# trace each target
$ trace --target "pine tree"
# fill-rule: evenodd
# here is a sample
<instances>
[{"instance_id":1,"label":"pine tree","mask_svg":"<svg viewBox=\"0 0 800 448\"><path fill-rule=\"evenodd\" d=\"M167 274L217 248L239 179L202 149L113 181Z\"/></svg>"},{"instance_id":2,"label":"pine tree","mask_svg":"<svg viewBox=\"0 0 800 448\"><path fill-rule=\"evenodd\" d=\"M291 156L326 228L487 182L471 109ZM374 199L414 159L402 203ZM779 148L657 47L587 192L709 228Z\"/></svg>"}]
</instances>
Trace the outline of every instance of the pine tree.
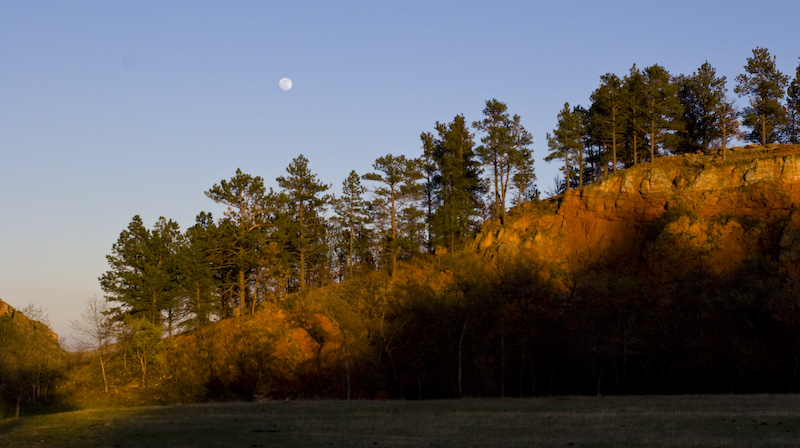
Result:
<instances>
[{"instance_id":1,"label":"pine tree","mask_svg":"<svg viewBox=\"0 0 800 448\"><path fill-rule=\"evenodd\" d=\"M796 70L795 78L792 80L787 89L787 101L788 121L785 132L785 140L794 144L800 144L800 63Z\"/></svg>"},{"instance_id":2,"label":"pine tree","mask_svg":"<svg viewBox=\"0 0 800 448\"><path fill-rule=\"evenodd\" d=\"M326 256L324 211L326 206L330 201L330 196L322 194L329 189L328 185L321 183L308 167L309 160L301 154L293 160L291 164L286 169L288 176L277 177L277 181L281 189L280 201L289 220L284 223L289 226L284 231L286 242L295 257L295 263L298 274L298 287L301 291L307 286L308 280L309 267L314 266L311 273L316 275L318 284L323 283L321 270L325 263Z\"/></svg>"},{"instance_id":3,"label":"pine tree","mask_svg":"<svg viewBox=\"0 0 800 448\"><path fill-rule=\"evenodd\" d=\"M201 328L212 322L214 317L222 317L225 313L220 308L219 294L216 293L217 285L215 278L216 269L214 256L216 243L214 233L216 227L213 216L209 213L201 212L196 218L195 225L187 229L184 235L187 243L180 253L181 271L183 272L182 285L183 293L186 298L186 320L182 323L185 328L191 330Z\"/></svg>"},{"instance_id":4,"label":"pine tree","mask_svg":"<svg viewBox=\"0 0 800 448\"><path fill-rule=\"evenodd\" d=\"M591 182L588 171L588 161L589 163L588 150L591 148L592 142L589 132L590 120L590 114L588 110L579 105L573 108L573 112L578 118L581 137L581 146L577 154L578 172L578 186L583 187L585 183Z\"/></svg>"},{"instance_id":5,"label":"pine tree","mask_svg":"<svg viewBox=\"0 0 800 448\"><path fill-rule=\"evenodd\" d=\"M549 162L553 160L563 160L564 164L562 170L565 180L565 189L570 191L573 175L572 170L575 163L575 159L581 151L583 143L582 138L583 133L582 124L578 115L572 111L569 104L565 103L563 108L558 115L557 128L553 130L553 134L547 134L548 146L550 153L546 156L544 160Z\"/></svg>"},{"instance_id":6,"label":"pine tree","mask_svg":"<svg viewBox=\"0 0 800 448\"><path fill-rule=\"evenodd\" d=\"M477 153L483 165L488 166L491 171L490 181L493 186L493 217L503 223L506 211L506 199L513 172L521 156L521 151L533 143L531 134L522 125L519 115L509 116L507 105L495 99L485 101L486 106L483 111L484 119L473 123L473 127L485 134L481 139L482 145L477 148Z\"/></svg>"},{"instance_id":7,"label":"pine tree","mask_svg":"<svg viewBox=\"0 0 800 448\"><path fill-rule=\"evenodd\" d=\"M266 198L267 196L262 177L242 173L241 169L237 169L235 176L228 180L223 180L206 191L206 196L216 202L227 206L224 219L216 230L218 236L224 236L223 242L218 247L218 266L230 268L235 279L228 279L229 291L235 291L238 296L238 313L244 315L247 305L248 290L251 290L251 303L256 301L254 280L258 265L259 247L265 243L265 234L268 225L265 216Z\"/></svg>"},{"instance_id":8,"label":"pine tree","mask_svg":"<svg viewBox=\"0 0 800 448\"><path fill-rule=\"evenodd\" d=\"M683 107L683 128L679 133L680 137L677 149L678 152L686 153L701 150L707 154L715 144L721 140L723 117L722 112L725 108L722 103L726 101L726 77L717 77L715 69L706 61L700 68L689 77L681 76L678 81L680 88L678 96Z\"/></svg>"},{"instance_id":9,"label":"pine tree","mask_svg":"<svg viewBox=\"0 0 800 448\"><path fill-rule=\"evenodd\" d=\"M521 148L520 155L515 164L515 173L512 178L513 183L518 195L514 205L520 204L525 201L537 200L539 197L539 193L535 183L537 178L535 173L534 164L533 151L529 148Z\"/></svg>"},{"instance_id":10,"label":"pine tree","mask_svg":"<svg viewBox=\"0 0 800 448\"><path fill-rule=\"evenodd\" d=\"M437 164L434 158L437 150L437 142L431 132L423 132L420 136L423 152L419 159L419 165L422 176L422 185L423 207L425 211L425 225L426 241L425 245L428 253L433 252L434 226L434 212L437 208L438 172Z\"/></svg>"},{"instance_id":11,"label":"pine tree","mask_svg":"<svg viewBox=\"0 0 800 448\"><path fill-rule=\"evenodd\" d=\"M432 215L431 236L434 243L452 250L468 235L472 233L476 224L477 211L480 203L480 192L479 166L474 149L473 135L469 132L464 115L457 115L451 123L444 124L437 122L435 126L438 136L435 140L430 134L431 141L423 140L423 146L430 145L430 155L434 170L431 187L434 197L435 211ZM423 139L428 137L423 133Z\"/></svg>"},{"instance_id":12,"label":"pine tree","mask_svg":"<svg viewBox=\"0 0 800 448\"><path fill-rule=\"evenodd\" d=\"M612 171L617 172L618 160L618 145L622 136L625 122L623 118L624 106L624 94L622 82L617 75L610 73L601 76L601 85L591 95L592 106L590 107L593 139L606 148L610 146L611 150L611 156L600 160L605 164L612 162Z\"/></svg>"},{"instance_id":13,"label":"pine tree","mask_svg":"<svg viewBox=\"0 0 800 448\"><path fill-rule=\"evenodd\" d=\"M403 155L396 157L389 154L377 159L373 165L375 172L364 174L363 179L383 184L374 191L378 199L375 203L377 207L385 210L384 216L388 217L390 222L388 232L384 237L386 241L386 247L385 252L389 254L390 264L390 274L395 274L400 246L398 242L398 218L404 202L416 199L421 191L421 187L418 183L422 175L417 161L408 159Z\"/></svg>"},{"instance_id":14,"label":"pine tree","mask_svg":"<svg viewBox=\"0 0 800 448\"><path fill-rule=\"evenodd\" d=\"M643 73L645 106L644 111L644 127L648 135L650 150L650 157L653 161L658 151L659 146L665 151L675 144L669 140L680 127L681 107L678 97L678 87L667 70L657 64L645 69Z\"/></svg>"},{"instance_id":15,"label":"pine tree","mask_svg":"<svg viewBox=\"0 0 800 448\"><path fill-rule=\"evenodd\" d=\"M717 116L720 129L720 143L723 161L727 158L727 144L730 139L735 138L741 138L742 134L740 130L740 124L737 111L733 101L726 96L718 105L715 112Z\"/></svg>"},{"instance_id":16,"label":"pine tree","mask_svg":"<svg viewBox=\"0 0 800 448\"><path fill-rule=\"evenodd\" d=\"M154 325L162 325L166 319L171 333L176 319L174 312L179 308L181 271L177 255L184 241L177 223L162 217L156 222L152 231L145 227L140 216L136 215L121 234L112 248L112 253L106 257L111 268L99 278L101 287L106 294L106 299L121 304L111 310L118 320L127 315L144 316Z\"/></svg>"},{"instance_id":17,"label":"pine tree","mask_svg":"<svg viewBox=\"0 0 800 448\"><path fill-rule=\"evenodd\" d=\"M753 56L747 59L747 63L744 67L746 73L738 75L736 79L737 84L734 90L740 97L750 96L749 105L743 111L743 124L752 130L746 135L748 141L764 144L780 141L779 131L788 121L786 110L782 104L782 100L789 78L776 69L775 57L771 57L767 49L758 47L752 51Z\"/></svg>"},{"instance_id":18,"label":"pine tree","mask_svg":"<svg viewBox=\"0 0 800 448\"><path fill-rule=\"evenodd\" d=\"M366 188L361 184L359 175L353 169L342 185L342 197L333 200L333 208L337 215L337 220L340 225L347 232L347 259L346 263L348 276L352 276L354 268L356 249L356 241L359 235L363 233L365 226L369 221L368 206L366 201L363 196L366 192Z\"/></svg>"},{"instance_id":19,"label":"pine tree","mask_svg":"<svg viewBox=\"0 0 800 448\"><path fill-rule=\"evenodd\" d=\"M647 93L644 74L634 64L623 81L623 114L625 121L624 145L625 149L622 156L623 159L627 165L631 163L635 165L642 159L638 151L645 143L646 125Z\"/></svg>"}]
</instances>

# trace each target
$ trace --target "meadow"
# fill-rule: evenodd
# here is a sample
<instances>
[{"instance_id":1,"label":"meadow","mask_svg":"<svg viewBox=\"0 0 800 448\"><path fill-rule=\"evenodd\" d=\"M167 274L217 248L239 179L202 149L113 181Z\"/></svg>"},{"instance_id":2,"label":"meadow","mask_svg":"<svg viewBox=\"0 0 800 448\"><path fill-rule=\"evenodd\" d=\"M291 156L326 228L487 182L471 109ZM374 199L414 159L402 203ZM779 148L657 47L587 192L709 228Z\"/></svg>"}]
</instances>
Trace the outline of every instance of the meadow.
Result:
<instances>
[{"instance_id":1,"label":"meadow","mask_svg":"<svg viewBox=\"0 0 800 448\"><path fill-rule=\"evenodd\" d=\"M219 403L163 406L96 408L34 415L15 420L0 420L0 447L232 447L484 447L581 446L588 447L641 446L722 447L797 446L800 442L800 397L793 395L567 397L520 399L475 399L423 401L272 401L257 403Z\"/></svg>"}]
</instances>

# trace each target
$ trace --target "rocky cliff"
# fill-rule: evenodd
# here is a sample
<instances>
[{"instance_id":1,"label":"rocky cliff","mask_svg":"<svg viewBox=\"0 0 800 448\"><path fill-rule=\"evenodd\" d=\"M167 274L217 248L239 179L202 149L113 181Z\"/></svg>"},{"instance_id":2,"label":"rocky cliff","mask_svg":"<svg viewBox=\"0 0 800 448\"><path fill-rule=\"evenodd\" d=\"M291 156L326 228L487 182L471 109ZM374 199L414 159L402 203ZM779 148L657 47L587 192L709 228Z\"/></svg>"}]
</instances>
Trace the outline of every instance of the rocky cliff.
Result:
<instances>
[{"instance_id":1,"label":"rocky cliff","mask_svg":"<svg viewBox=\"0 0 800 448\"><path fill-rule=\"evenodd\" d=\"M493 223L486 225L476 241L478 248L488 256L506 252L520 252L548 267L544 275L595 270L645 277L660 282L676 281L686 276L705 275L712 278L728 276L757 265L794 277L799 273L800 248L800 148L796 144L763 147L749 146L730 150L724 162L720 155L710 156L695 154L660 158L653 162L640 164L617 173L598 183L535 203L526 203L512 210L504 225Z\"/></svg>"},{"instance_id":2,"label":"rocky cliff","mask_svg":"<svg viewBox=\"0 0 800 448\"><path fill-rule=\"evenodd\" d=\"M46 325L40 322L30 319L21 312L0 299L0 318L4 317L8 317L11 323L20 328L24 329L27 333L34 332L56 341L58 340L58 335L54 332Z\"/></svg>"}]
</instances>

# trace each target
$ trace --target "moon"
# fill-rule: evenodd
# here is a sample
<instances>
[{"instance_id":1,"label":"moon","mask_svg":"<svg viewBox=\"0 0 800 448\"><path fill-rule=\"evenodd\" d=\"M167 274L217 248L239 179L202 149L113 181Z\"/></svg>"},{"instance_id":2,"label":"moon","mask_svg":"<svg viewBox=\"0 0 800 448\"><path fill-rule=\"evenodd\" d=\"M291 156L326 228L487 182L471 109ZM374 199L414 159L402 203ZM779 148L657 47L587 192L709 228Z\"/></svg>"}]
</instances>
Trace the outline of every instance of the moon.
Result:
<instances>
[{"instance_id":1,"label":"moon","mask_svg":"<svg viewBox=\"0 0 800 448\"><path fill-rule=\"evenodd\" d=\"M292 83L291 79L287 78L281 78L279 82L279 86L283 91L287 91L291 89L292 87Z\"/></svg>"}]
</instances>

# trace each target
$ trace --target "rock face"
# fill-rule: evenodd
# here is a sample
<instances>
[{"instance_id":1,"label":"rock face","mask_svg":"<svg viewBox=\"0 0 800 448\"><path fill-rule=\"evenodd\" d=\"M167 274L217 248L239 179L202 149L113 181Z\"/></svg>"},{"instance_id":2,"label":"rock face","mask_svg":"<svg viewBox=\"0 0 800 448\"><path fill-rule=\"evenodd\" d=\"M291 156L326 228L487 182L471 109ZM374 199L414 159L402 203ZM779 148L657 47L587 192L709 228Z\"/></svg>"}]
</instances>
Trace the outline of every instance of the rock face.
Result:
<instances>
[{"instance_id":1,"label":"rock face","mask_svg":"<svg viewBox=\"0 0 800 448\"><path fill-rule=\"evenodd\" d=\"M0 317L9 316L14 325L30 329L34 329L37 333L46 335L55 341L58 341L58 335L45 325L37 321L31 320L22 313L12 307L4 301L0 299Z\"/></svg>"},{"instance_id":2,"label":"rock face","mask_svg":"<svg viewBox=\"0 0 800 448\"><path fill-rule=\"evenodd\" d=\"M476 240L477 247L486 255L518 251L540 262L551 270L564 273L597 269L669 282L687 275L722 276L732 274L756 261L768 259L784 274L798 275L800 269L800 147L788 145L737 148L729 152L726 162L719 156L687 155L666 157L632 167L610 176L603 181L538 203L526 203L512 210L504 226L494 222L486 225Z\"/></svg>"}]
</instances>

